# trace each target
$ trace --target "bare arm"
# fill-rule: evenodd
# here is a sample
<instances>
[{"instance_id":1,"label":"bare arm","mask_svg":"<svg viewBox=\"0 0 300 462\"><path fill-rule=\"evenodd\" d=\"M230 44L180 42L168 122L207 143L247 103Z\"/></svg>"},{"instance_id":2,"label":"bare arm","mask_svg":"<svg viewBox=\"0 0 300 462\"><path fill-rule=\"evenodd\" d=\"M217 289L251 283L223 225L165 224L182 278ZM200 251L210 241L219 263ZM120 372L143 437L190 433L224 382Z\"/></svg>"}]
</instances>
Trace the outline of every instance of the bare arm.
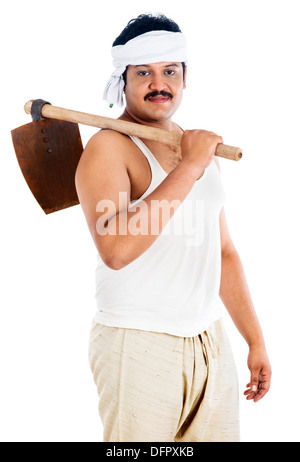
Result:
<instances>
[{"instance_id":1,"label":"bare arm","mask_svg":"<svg viewBox=\"0 0 300 462\"><path fill-rule=\"evenodd\" d=\"M152 245L180 204L188 194L196 181L202 174L211 161L218 143L222 142L221 138L211 132L199 131L195 130L184 133L182 145L182 161L153 192L146 197L141 208L129 207L131 187L126 165L126 159L128 155L129 141L121 134L109 132L100 132L90 140L83 154L78 166L75 179L77 191L88 225L96 246L103 261L112 269L121 269L139 256ZM171 202L174 207L169 207L168 213L157 214L157 207L154 211L153 201L161 201L165 201L166 209ZM142 229L140 234L133 233L131 225L135 218L139 219ZM118 197L121 191L125 199L121 204ZM111 211L104 210L104 205L111 206ZM159 232L151 234L152 226Z\"/></svg>"},{"instance_id":2,"label":"bare arm","mask_svg":"<svg viewBox=\"0 0 300 462\"><path fill-rule=\"evenodd\" d=\"M262 331L254 308L241 260L237 252L231 239L226 221L224 209L221 210L220 217L220 223L222 254L222 266L220 292L220 296L225 306L237 328L246 341L249 347L248 366L251 373L250 383L247 385L248 389L244 392L248 399L253 399L255 402L262 398L268 391L270 387L271 373L271 369L266 350Z\"/></svg>"}]
</instances>

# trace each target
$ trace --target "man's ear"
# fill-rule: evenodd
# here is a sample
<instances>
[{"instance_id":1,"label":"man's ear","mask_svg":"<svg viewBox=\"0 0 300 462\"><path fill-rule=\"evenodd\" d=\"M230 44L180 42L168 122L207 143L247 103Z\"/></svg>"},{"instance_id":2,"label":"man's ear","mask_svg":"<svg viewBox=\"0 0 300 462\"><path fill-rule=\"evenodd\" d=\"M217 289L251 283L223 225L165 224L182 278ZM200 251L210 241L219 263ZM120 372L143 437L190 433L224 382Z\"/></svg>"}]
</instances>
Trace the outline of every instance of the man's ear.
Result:
<instances>
[{"instance_id":1,"label":"man's ear","mask_svg":"<svg viewBox=\"0 0 300 462\"><path fill-rule=\"evenodd\" d=\"M183 79L183 87L185 90L186 86L187 72L187 66L185 66L185 69Z\"/></svg>"}]
</instances>

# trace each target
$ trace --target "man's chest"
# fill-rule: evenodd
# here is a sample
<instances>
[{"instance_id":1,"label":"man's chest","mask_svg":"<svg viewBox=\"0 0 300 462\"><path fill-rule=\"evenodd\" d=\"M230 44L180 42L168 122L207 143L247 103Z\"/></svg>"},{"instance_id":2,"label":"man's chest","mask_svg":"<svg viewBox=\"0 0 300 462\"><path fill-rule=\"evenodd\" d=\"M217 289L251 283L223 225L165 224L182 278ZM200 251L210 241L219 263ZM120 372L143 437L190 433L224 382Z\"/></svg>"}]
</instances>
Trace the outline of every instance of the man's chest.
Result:
<instances>
[{"instance_id":1,"label":"man's chest","mask_svg":"<svg viewBox=\"0 0 300 462\"><path fill-rule=\"evenodd\" d=\"M143 195L150 185L153 174L159 170L163 170L167 175L178 165L181 160L181 149L177 147L173 146L164 145L160 143L156 143L148 142L148 140L142 140L152 154L152 159L156 169L152 172L148 161L146 157L136 145L134 150L133 150L128 163L128 172L131 184L131 201L135 200Z\"/></svg>"}]
</instances>

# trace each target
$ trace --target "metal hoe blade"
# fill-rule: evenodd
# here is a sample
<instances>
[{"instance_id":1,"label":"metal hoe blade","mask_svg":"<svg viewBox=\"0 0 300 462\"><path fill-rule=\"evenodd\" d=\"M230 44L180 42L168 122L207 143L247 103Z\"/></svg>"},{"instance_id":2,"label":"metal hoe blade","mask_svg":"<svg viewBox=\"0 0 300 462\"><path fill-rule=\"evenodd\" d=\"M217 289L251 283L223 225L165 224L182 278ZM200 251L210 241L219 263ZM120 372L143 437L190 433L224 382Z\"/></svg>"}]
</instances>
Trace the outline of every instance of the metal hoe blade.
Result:
<instances>
[{"instance_id":1,"label":"metal hoe blade","mask_svg":"<svg viewBox=\"0 0 300 462\"><path fill-rule=\"evenodd\" d=\"M83 148L78 124L59 120L49 119L42 119L31 122L12 131L12 137L17 159L24 177L32 193L46 214L48 214L78 204L79 202L75 186L75 172L83 150Z\"/></svg>"}]
</instances>

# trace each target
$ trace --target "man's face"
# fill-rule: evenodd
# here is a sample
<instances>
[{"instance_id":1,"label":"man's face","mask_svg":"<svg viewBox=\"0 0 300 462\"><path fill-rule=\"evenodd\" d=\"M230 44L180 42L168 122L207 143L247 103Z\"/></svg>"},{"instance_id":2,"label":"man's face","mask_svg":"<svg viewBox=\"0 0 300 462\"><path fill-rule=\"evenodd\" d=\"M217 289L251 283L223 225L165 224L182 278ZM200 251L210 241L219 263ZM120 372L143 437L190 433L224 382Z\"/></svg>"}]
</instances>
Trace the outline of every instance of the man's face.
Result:
<instances>
[{"instance_id":1,"label":"man's face","mask_svg":"<svg viewBox=\"0 0 300 462\"><path fill-rule=\"evenodd\" d=\"M142 121L151 123L156 122L162 122L170 119L181 103L183 90L186 86L185 77L183 80L183 68L180 62L161 62L157 63L144 65L129 65L127 70L125 91L126 99L126 107L129 113Z\"/></svg>"}]
</instances>

